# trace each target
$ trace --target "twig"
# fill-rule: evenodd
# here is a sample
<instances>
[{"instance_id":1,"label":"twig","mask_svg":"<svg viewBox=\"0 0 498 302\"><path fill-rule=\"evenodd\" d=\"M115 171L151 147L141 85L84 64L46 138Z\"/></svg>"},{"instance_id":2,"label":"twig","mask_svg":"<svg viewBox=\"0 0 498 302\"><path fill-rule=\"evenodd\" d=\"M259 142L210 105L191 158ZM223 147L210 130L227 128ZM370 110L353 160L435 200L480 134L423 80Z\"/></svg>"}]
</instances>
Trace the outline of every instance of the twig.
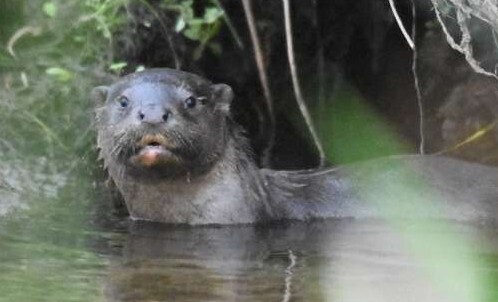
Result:
<instances>
[{"instance_id":1,"label":"twig","mask_svg":"<svg viewBox=\"0 0 498 302\"><path fill-rule=\"evenodd\" d=\"M237 45L240 49L244 49L244 45L241 38L233 24L230 17L228 15L222 4L219 0L214 0L214 2L223 13L223 17L227 26L233 37Z\"/></svg>"},{"instance_id":2,"label":"twig","mask_svg":"<svg viewBox=\"0 0 498 302\"><path fill-rule=\"evenodd\" d=\"M319 116L318 114L319 125L322 123L325 110L325 78L324 55L322 37L320 31L318 20L317 10L318 10L317 4L317 0L311 0L313 7L313 13L312 18L314 29L316 33L317 43L316 41L317 53L317 66L318 88L318 102ZM318 131L320 134L321 129L318 127Z\"/></svg>"},{"instance_id":3,"label":"twig","mask_svg":"<svg viewBox=\"0 0 498 302\"><path fill-rule=\"evenodd\" d=\"M417 102L418 107L419 111L419 131L420 139L419 150L420 154L425 155L425 147L424 124L424 113L421 93L418 79L417 68L417 63L418 55L416 45L415 43L416 39L416 9L415 2L413 2L417 0L412 0L412 31L412 38L414 42L412 64L412 71L414 79L414 84L416 92Z\"/></svg>"},{"instance_id":4,"label":"twig","mask_svg":"<svg viewBox=\"0 0 498 302\"><path fill-rule=\"evenodd\" d=\"M325 155L320 141L313 125L311 117L303 97L300 86L299 81L297 74L297 70L295 62L293 45L292 30L291 22L290 17L290 9L289 0L283 0L284 8L284 16L286 36L288 57L291 74L295 96L300 110L304 118L310 132L312 136L314 142L319 153L320 161L320 167L324 165L325 161Z\"/></svg>"},{"instance_id":5,"label":"twig","mask_svg":"<svg viewBox=\"0 0 498 302\"><path fill-rule=\"evenodd\" d=\"M248 25L253 46L255 58L258 70L259 77L265 98L269 121L269 136L267 144L263 151L262 161L263 166L270 166L270 160L271 152L273 148L275 139L275 119L273 105L273 100L268 82L265 65L259 40L251 5L251 0L242 0L244 11Z\"/></svg>"},{"instance_id":6,"label":"twig","mask_svg":"<svg viewBox=\"0 0 498 302\"><path fill-rule=\"evenodd\" d=\"M20 39L27 34L30 34L34 36L38 36L40 35L42 30L41 27L25 26L15 32L8 41L7 44L7 50L10 55L14 58L18 58L14 50L14 46L19 39Z\"/></svg>"},{"instance_id":7,"label":"twig","mask_svg":"<svg viewBox=\"0 0 498 302\"><path fill-rule=\"evenodd\" d=\"M461 141L450 147L437 152L436 155L445 154L449 152L455 151L467 145L475 142L480 139L491 131L495 130L495 128L498 122L496 121L495 121L479 129L475 132Z\"/></svg>"},{"instance_id":8,"label":"twig","mask_svg":"<svg viewBox=\"0 0 498 302\"><path fill-rule=\"evenodd\" d=\"M394 0L389 0L389 3L393 14L402 33L404 37L411 49L414 49L414 43L410 37L405 27L404 26L402 21L398 13L394 3Z\"/></svg>"},{"instance_id":9,"label":"twig","mask_svg":"<svg viewBox=\"0 0 498 302\"><path fill-rule=\"evenodd\" d=\"M455 50L459 52L464 55L467 61L473 70L478 73L498 79L498 76L495 74L484 70L474 58L472 54L472 50L470 44L470 32L465 24L465 17L460 9L456 8L458 24L459 24L462 34L462 36L460 44L457 44L449 32L442 18L439 5L439 0L431 0L433 6L436 13L437 20L441 27L446 37L448 44Z\"/></svg>"}]
</instances>

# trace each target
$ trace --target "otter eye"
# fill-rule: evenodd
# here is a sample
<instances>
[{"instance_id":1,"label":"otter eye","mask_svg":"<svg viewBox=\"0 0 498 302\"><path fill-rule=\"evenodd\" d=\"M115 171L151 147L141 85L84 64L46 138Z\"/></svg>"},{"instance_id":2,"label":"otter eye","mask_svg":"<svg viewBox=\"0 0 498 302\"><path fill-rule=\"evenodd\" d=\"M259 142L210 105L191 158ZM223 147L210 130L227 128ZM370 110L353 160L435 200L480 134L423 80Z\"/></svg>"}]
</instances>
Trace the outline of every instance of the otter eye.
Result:
<instances>
[{"instance_id":1,"label":"otter eye","mask_svg":"<svg viewBox=\"0 0 498 302\"><path fill-rule=\"evenodd\" d=\"M121 107L124 108L128 107L129 103L128 97L127 99L125 96L120 96L117 100Z\"/></svg>"},{"instance_id":2,"label":"otter eye","mask_svg":"<svg viewBox=\"0 0 498 302\"><path fill-rule=\"evenodd\" d=\"M196 99L203 105L205 105L207 102L207 97L203 96L199 97Z\"/></svg>"},{"instance_id":3,"label":"otter eye","mask_svg":"<svg viewBox=\"0 0 498 302\"><path fill-rule=\"evenodd\" d=\"M189 108L193 108L195 107L197 103L197 99L195 97L191 96L187 98L184 102L186 107Z\"/></svg>"}]
</instances>

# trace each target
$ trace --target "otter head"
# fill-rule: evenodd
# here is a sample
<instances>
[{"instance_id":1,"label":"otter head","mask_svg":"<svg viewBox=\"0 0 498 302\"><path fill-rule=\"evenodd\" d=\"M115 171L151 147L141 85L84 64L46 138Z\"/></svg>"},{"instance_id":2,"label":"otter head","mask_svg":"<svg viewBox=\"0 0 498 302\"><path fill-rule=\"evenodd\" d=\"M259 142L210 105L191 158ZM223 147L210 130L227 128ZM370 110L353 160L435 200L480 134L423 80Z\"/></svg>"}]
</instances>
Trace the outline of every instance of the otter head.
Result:
<instances>
[{"instance_id":1,"label":"otter head","mask_svg":"<svg viewBox=\"0 0 498 302\"><path fill-rule=\"evenodd\" d=\"M141 179L175 178L202 174L210 170L223 155L228 138L226 125L229 115L229 106L233 96L231 88L224 84L213 84L197 75L170 69L153 69L132 74L110 86L93 88L92 96L97 105L97 118L98 144L106 165L119 165L123 172Z\"/></svg>"}]
</instances>

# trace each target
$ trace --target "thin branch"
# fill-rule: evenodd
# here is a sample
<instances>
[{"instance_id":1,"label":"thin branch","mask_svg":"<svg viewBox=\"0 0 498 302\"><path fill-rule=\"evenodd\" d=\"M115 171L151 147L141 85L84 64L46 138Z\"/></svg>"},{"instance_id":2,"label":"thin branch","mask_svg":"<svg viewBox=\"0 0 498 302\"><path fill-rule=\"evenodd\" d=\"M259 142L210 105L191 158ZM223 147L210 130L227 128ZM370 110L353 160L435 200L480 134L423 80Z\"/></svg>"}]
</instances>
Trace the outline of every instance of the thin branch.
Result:
<instances>
[{"instance_id":1,"label":"thin branch","mask_svg":"<svg viewBox=\"0 0 498 302\"><path fill-rule=\"evenodd\" d=\"M485 135L489 134L492 131L494 131L497 124L497 121L493 121L495 122L490 123L479 129L470 135L465 138L461 141L450 147L437 152L436 155L447 154L447 153L455 151L470 144L474 143Z\"/></svg>"},{"instance_id":2,"label":"thin branch","mask_svg":"<svg viewBox=\"0 0 498 302\"><path fill-rule=\"evenodd\" d=\"M214 2L223 13L223 17L228 28L237 45L240 49L244 49L244 45L241 38L233 24L230 18L221 2L218 0L214 0Z\"/></svg>"},{"instance_id":3,"label":"thin branch","mask_svg":"<svg viewBox=\"0 0 498 302\"><path fill-rule=\"evenodd\" d=\"M418 79L417 68L418 53L417 51L416 44L414 43L413 51L412 66L412 71L414 79L414 84L416 92L417 102L418 107L419 111L419 131L420 139L419 150L420 154L425 155L425 147L424 124L424 110L423 106L421 93ZM416 9L415 2L413 2L417 0L412 0L412 40L415 42L416 40Z\"/></svg>"},{"instance_id":4,"label":"thin branch","mask_svg":"<svg viewBox=\"0 0 498 302\"><path fill-rule=\"evenodd\" d=\"M267 144L263 152L263 156L262 160L264 166L269 166L270 162L271 152L273 148L275 139L275 119L273 105L273 99L269 85L263 56L256 27L255 20L252 10L251 4L251 0L242 0L244 11L247 21L253 46L255 58L258 70L259 77L265 98L269 121L269 136Z\"/></svg>"},{"instance_id":5,"label":"thin branch","mask_svg":"<svg viewBox=\"0 0 498 302\"><path fill-rule=\"evenodd\" d=\"M27 34L30 34L34 36L39 36L42 31L42 27L24 26L15 32L10 38L7 43L7 50L10 55L14 58L18 58L14 50L14 46L18 40L19 40Z\"/></svg>"},{"instance_id":6,"label":"thin branch","mask_svg":"<svg viewBox=\"0 0 498 302\"><path fill-rule=\"evenodd\" d=\"M286 36L288 57L291 74L295 96L300 110L304 118L320 156L320 167L324 165L325 161L325 156L323 148L313 125L311 117L303 97L300 86L299 81L297 74L297 70L294 55L293 41L292 34L292 28L290 14L290 9L289 0L283 0L284 8L284 16Z\"/></svg>"},{"instance_id":7,"label":"thin branch","mask_svg":"<svg viewBox=\"0 0 498 302\"><path fill-rule=\"evenodd\" d=\"M317 52L316 50L317 60L317 66L318 88L318 104L319 114L318 118L319 122L319 126L323 120L323 115L325 112L325 65L322 37L319 26L317 10L318 11L317 0L311 0L313 7L313 11L312 20L314 29L316 33L317 43L316 41ZM321 129L319 127L318 132L320 133Z\"/></svg>"},{"instance_id":8,"label":"thin branch","mask_svg":"<svg viewBox=\"0 0 498 302\"><path fill-rule=\"evenodd\" d=\"M394 3L394 0L389 0L389 2L392 12L401 31L404 37L411 49L414 49L414 43L410 37L398 13Z\"/></svg>"},{"instance_id":9,"label":"thin branch","mask_svg":"<svg viewBox=\"0 0 498 302\"><path fill-rule=\"evenodd\" d=\"M498 79L498 76L495 74L484 70L474 58L472 54L472 49L470 45L470 33L465 23L466 18L465 17L460 9L456 8L457 16L458 23L462 32L462 36L460 44L457 44L448 30L442 18L439 5L439 0L431 0L433 6L436 13L437 19L446 37L448 44L455 50L459 52L465 56L465 58L473 70L478 73Z\"/></svg>"}]
</instances>

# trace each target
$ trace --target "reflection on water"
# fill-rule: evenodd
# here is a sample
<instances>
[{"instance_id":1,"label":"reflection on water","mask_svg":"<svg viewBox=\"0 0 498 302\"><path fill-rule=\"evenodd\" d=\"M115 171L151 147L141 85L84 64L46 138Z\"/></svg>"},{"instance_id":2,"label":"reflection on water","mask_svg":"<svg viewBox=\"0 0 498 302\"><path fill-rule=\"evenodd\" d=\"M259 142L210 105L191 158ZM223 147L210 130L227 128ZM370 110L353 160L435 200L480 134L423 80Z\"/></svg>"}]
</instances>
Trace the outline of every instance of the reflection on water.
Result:
<instances>
[{"instance_id":1,"label":"reflection on water","mask_svg":"<svg viewBox=\"0 0 498 302\"><path fill-rule=\"evenodd\" d=\"M308 224L300 223L259 227L246 227L194 228L165 226L147 223L136 223L130 226L123 248L123 256L111 264L106 287L108 297L113 301L284 301L289 297L291 301L458 301L459 296L464 298L460 301L469 301L465 295L453 295L466 287L475 285L473 280L476 276L495 275L497 266L494 262L475 262L475 267L466 269L475 273L468 276L454 276L454 292L448 292L434 279L428 264L409 248L403 238L388 226L376 221L335 220ZM486 241L492 236L484 238L484 229L460 224L456 229L458 233L474 238L474 254L495 253L494 247ZM435 230L412 223L412 232L429 233ZM462 249L461 258L469 257L468 250ZM484 286L485 279L481 279L480 286Z\"/></svg>"},{"instance_id":2,"label":"reflection on water","mask_svg":"<svg viewBox=\"0 0 498 302\"><path fill-rule=\"evenodd\" d=\"M259 226L193 227L163 225L143 222L115 221L108 215L109 209L101 204L101 193L95 193L90 181L79 176L69 176L57 194L24 194L23 198L29 209L13 212L0 219L0 301L342 301L495 301L498 296L495 291L498 274L498 232L490 226L457 225L453 228L436 228L438 224L413 222L395 226L378 221L334 220L311 223L291 223ZM427 238L427 245L414 247L407 235ZM444 238L455 236L463 241L444 245ZM438 249L433 247L442 242Z\"/></svg>"},{"instance_id":3,"label":"reflection on water","mask_svg":"<svg viewBox=\"0 0 498 302\"><path fill-rule=\"evenodd\" d=\"M42 161L34 162L28 170L25 163L4 161L2 165L9 168L9 173L5 179L9 184L8 190L0 191L0 207L3 211L0 216L0 301L99 301L103 297L99 288L106 270L107 258L91 250L92 244L103 238L105 233L95 233L91 221L92 190L87 184L92 184L80 176L54 173L55 167L51 168Z\"/></svg>"},{"instance_id":4,"label":"reflection on water","mask_svg":"<svg viewBox=\"0 0 498 302\"><path fill-rule=\"evenodd\" d=\"M17 209L26 209L28 205L26 202L29 194L43 195L52 198L56 196L59 189L65 185L68 176L63 173L57 172L54 168L45 158L41 157L37 158L31 162L24 160L14 159L10 159L0 156L0 217L5 216L9 213Z\"/></svg>"}]
</instances>

